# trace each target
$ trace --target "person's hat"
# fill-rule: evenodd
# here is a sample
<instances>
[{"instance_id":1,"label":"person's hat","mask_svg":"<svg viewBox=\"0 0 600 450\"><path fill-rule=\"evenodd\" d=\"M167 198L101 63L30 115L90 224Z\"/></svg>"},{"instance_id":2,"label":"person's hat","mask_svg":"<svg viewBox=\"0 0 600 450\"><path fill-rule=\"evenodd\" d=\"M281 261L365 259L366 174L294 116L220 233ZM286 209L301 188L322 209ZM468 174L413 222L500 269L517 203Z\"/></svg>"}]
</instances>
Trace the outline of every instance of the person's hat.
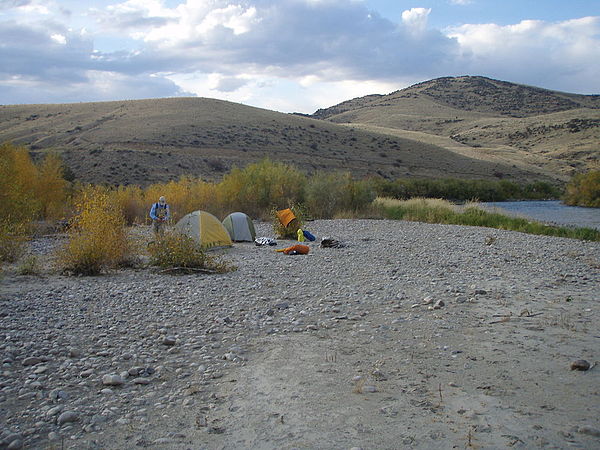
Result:
<instances>
[{"instance_id":1,"label":"person's hat","mask_svg":"<svg viewBox=\"0 0 600 450\"><path fill-rule=\"evenodd\" d=\"M165 197L163 196L162 195L159 199L159 203L163 204L166 203Z\"/></svg>"}]
</instances>

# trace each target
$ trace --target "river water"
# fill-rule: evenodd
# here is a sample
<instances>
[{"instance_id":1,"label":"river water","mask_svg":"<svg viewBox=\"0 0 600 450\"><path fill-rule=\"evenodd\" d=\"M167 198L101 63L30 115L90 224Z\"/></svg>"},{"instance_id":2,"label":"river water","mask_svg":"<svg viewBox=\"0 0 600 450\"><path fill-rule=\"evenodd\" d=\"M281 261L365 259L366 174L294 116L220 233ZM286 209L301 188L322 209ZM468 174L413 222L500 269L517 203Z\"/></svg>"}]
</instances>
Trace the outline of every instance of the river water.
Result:
<instances>
[{"instance_id":1,"label":"river water","mask_svg":"<svg viewBox=\"0 0 600 450\"><path fill-rule=\"evenodd\" d=\"M481 205L486 207L486 209L499 209L499 212L532 219L546 223L552 223L560 225L594 228L600 230L600 208L587 208L563 205L560 201L517 201L515 202L482 202Z\"/></svg>"}]
</instances>

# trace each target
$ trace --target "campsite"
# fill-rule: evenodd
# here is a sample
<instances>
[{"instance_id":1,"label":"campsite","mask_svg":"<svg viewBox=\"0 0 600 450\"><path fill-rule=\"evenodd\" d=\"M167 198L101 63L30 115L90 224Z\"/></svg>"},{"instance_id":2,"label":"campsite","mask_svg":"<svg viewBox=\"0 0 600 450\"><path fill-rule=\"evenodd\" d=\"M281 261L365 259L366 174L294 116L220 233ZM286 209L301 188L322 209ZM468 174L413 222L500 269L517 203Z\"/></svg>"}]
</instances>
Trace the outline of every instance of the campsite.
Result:
<instances>
[{"instance_id":1,"label":"campsite","mask_svg":"<svg viewBox=\"0 0 600 450\"><path fill-rule=\"evenodd\" d=\"M600 15L599 0L560 1L407 0L0 0L0 303L0 450L195 450L600 449Z\"/></svg>"},{"instance_id":2,"label":"campsite","mask_svg":"<svg viewBox=\"0 0 600 450\"><path fill-rule=\"evenodd\" d=\"M274 251L296 243L291 239L278 239L276 247L239 241L211 251L235 265L237 270L221 274L162 275L153 269L122 269L97 277L19 276L9 271L4 274L1 299L3 372L1 396L5 427L1 436L3 449L16 440L31 448L98 449L102 448L219 449L258 448L534 448L597 447L600 438L597 363L600 316L595 306L600 280L598 243L484 228L385 220L310 220L306 226L317 238L307 255L286 255ZM47 256L60 242L60 234L34 240L31 246ZM273 236L272 223L255 221L256 237ZM335 238L346 245L340 248L320 248L323 237ZM571 370L572 362L586 359L592 367L588 371ZM152 240L150 226L134 226L131 231Z\"/></svg>"}]
</instances>

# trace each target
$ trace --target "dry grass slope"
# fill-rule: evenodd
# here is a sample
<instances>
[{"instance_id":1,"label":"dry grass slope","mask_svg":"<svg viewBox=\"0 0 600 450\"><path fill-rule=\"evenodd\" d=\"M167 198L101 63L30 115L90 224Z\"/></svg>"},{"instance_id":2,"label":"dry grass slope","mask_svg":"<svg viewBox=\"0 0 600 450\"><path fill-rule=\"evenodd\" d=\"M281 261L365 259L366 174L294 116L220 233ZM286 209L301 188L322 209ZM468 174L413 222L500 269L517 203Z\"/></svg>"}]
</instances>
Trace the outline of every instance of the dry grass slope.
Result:
<instances>
[{"instance_id":1,"label":"dry grass slope","mask_svg":"<svg viewBox=\"0 0 600 450\"><path fill-rule=\"evenodd\" d=\"M525 170L540 170L565 181L576 172L597 168L600 163L598 147L600 140L600 96L563 93L486 78L465 76L454 78L447 77L429 81L383 96L369 96L351 100L315 113L314 117L397 136L408 137L440 146L455 153L483 160L513 164Z\"/></svg>"},{"instance_id":2,"label":"dry grass slope","mask_svg":"<svg viewBox=\"0 0 600 450\"><path fill-rule=\"evenodd\" d=\"M146 185L176 179L183 174L217 181L234 166L244 166L268 156L273 160L292 164L309 173L319 170L348 170L357 176L380 175L388 178L409 177L506 178L518 181L543 180L566 180L571 173L597 163L598 124L600 120L598 97L557 93L476 77L435 79L389 95L374 95L352 100L316 113L313 118L281 113L218 100L202 98L178 98L72 104L0 106L0 140L28 146L38 158L50 150L58 151L78 180L97 183Z\"/></svg>"}]
</instances>

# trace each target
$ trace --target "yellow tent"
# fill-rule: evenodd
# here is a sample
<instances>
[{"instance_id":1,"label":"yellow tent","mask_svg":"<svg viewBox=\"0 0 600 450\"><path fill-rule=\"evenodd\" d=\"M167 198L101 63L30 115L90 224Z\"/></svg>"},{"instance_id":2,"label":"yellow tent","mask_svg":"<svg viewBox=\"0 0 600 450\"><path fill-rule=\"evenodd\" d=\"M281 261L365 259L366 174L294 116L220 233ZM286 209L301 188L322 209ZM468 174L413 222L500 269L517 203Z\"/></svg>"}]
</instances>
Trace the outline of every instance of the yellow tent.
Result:
<instances>
[{"instance_id":1,"label":"yellow tent","mask_svg":"<svg viewBox=\"0 0 600 450\"><path fill-rule=\"evenodd\" d=\"M213 215L204 211L195 211L183 217L175 226L176 230L194 239L204 248L210 248L228 246L232 246L232 242L228 232L220 221Z\"/></svg>"}]
</instances>

